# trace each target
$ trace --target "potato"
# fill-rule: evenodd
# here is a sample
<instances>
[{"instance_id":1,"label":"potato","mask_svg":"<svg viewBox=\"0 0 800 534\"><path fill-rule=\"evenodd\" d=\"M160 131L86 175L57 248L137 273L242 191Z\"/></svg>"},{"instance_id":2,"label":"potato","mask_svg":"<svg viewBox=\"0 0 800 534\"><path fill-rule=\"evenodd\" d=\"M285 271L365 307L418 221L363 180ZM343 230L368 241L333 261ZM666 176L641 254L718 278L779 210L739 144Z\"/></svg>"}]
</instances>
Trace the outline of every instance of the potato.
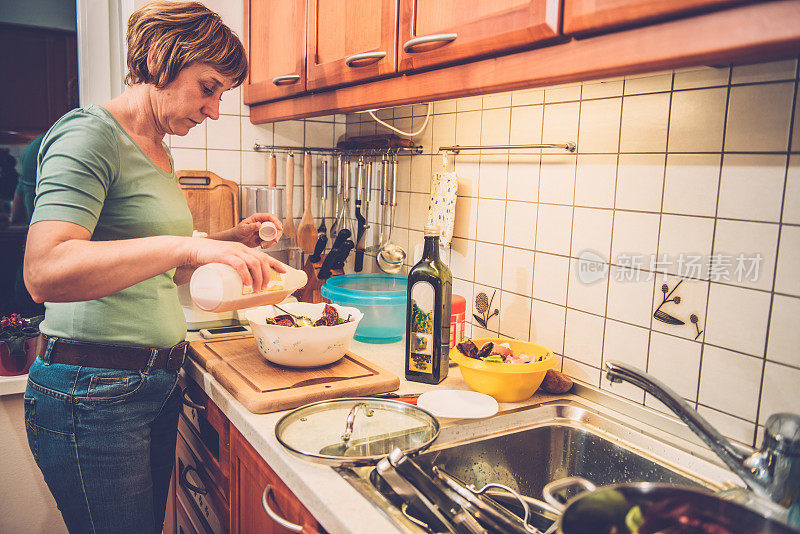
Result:
<instances>
[{"instance_id":1,"label":"potato","mask_svg":"<svg viewBox=\"0 0 800 534\"><path fill-rule=\"evenodd\" d=\"M573 381L566 375L560 372L551 369L547 371L544 379L541 385L541 389L547 393L558 394L562 394L567 392L573 387Z\"/></svg>"}]
</instances>

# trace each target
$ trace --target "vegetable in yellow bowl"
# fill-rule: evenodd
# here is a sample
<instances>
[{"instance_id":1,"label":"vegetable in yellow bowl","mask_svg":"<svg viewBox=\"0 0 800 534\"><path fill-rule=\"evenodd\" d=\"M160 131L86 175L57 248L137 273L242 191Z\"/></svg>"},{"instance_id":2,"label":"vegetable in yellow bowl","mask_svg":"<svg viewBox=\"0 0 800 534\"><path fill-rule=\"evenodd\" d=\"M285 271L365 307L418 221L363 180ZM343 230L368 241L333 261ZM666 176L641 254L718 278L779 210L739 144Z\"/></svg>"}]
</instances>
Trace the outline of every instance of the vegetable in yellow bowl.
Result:
<instances>
[{"instance_id":1,"label":"vegetable in yellow bowl","mask_svg":"<svg viewBox=\"0 0 800 534\"><path fill-rule=\"evenodd\" d=\"M459 365L463 379L472 390L487 394L493 397L499 402L520 402L530 397L539 388L548 370L556 367L557 361L552 351L538 344L507 338L481 338L470 340L474 344L471 348L466 342L453 347L449 354L450 359ZM505 361L518 361L527 359L522 356L530 356L530 363L505 363ZM488 347L486 343L493 343L492 347ZM483 351L482 359L477 355ZM463 351L473 356L464 355Z\"/></svg>"}]
</instances>

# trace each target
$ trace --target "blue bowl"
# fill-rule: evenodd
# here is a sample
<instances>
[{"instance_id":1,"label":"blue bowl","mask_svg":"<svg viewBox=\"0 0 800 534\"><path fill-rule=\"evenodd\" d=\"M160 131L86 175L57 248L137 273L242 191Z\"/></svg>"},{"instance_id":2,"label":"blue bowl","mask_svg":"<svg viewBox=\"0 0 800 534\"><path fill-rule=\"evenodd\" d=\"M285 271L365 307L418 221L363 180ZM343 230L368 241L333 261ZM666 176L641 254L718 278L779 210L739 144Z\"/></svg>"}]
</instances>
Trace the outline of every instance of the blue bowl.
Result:
<instances>
[{"instance_id":1,"label":"blue bowl","mask_svg":"<svg viewBox=\"0 0 800 534\"><path fill-rule=\"evenodd\" d=\"M357 328L354 338L359 341L373 344L398 342L404 337L406 322L407 276L375 273L373 274L357 274L334 276L325 281L321 289L321 295L336 304L358 308L364 315Z\"/></svg>"}]
</instances>

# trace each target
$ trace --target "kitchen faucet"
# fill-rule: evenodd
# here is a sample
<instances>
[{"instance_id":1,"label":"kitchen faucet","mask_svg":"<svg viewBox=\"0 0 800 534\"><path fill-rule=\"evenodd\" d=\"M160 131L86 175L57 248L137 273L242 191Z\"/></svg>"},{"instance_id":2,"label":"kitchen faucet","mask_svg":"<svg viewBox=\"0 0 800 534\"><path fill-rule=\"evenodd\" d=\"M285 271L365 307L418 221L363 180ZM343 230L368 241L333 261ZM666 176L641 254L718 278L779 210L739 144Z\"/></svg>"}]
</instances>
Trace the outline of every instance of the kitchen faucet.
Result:
<instances>
[{"instance_id":1,"label":"kitchen faucet","mask_svg":"<svg viewBox=\"0 0 800 534\"><path fill-rule=\"evenodd\" d=\"M606 362L607 379L613 383L629 382L657 398L689 426L735 474L741 478L752 492L791 510L789 514L790 524L798 524L800 508L800 415L785 413L777 413L770 416L766 422L761 450L749 454L736 447L676 393L670 388L654 377L632 366L619 362Z\"/></svg>"}]
</instances>

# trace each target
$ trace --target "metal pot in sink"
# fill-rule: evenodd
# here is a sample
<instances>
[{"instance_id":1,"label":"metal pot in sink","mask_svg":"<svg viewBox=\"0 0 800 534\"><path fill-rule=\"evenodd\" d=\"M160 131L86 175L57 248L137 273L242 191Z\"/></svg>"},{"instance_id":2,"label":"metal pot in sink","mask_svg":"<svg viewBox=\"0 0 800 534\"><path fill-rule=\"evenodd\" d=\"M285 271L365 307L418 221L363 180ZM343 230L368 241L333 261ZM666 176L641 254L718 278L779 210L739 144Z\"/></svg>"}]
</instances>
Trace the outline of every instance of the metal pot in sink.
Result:
<instances>
[{"instance_id":1,"label":"metal pot in sink","mask_svg":"<svg viewBox=\"0 0 800 534\"><path fill-rule=\"evenodd\" d=\"M571 477L552 482L543 489L545 502L562 511L562 515L552 531L561 534L791 534L800 532L785 524L765 517L748 508L721 498L705 490L665 484L656 484L644 482L597 487L589 481L581 478ZM576 486L582 488L583 492L572 498L565 504L556 497L560 492Z\"/></svg>"}]
</instances>

